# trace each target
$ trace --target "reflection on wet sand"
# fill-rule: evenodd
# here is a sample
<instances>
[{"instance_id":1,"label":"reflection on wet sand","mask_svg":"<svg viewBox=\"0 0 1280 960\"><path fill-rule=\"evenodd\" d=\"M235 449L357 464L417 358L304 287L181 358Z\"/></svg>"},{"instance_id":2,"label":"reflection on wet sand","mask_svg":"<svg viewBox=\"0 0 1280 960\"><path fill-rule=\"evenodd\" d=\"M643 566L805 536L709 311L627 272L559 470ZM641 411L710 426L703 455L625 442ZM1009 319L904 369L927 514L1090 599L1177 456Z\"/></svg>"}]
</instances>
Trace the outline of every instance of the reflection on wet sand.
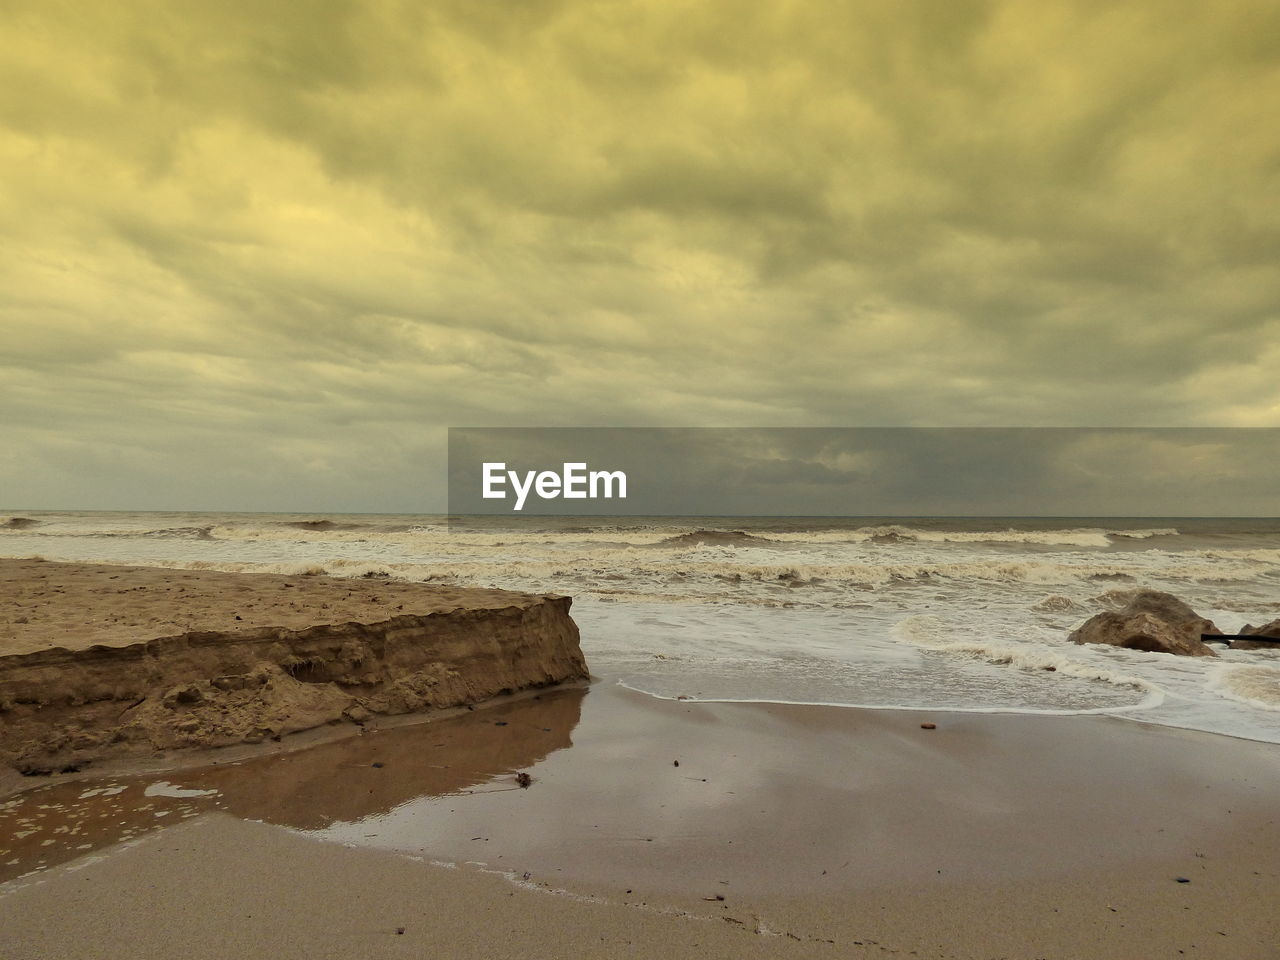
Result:
<instances>
[{"instance_id":1,"label":"reflection on wet sand","mask_svg":"<svg viewBox=\"0 0 1280 960\"><path fill-rule=\"evenodd\" d=\"M515 775L535 766L553 752L570 747L586 690L576 687L494 705L458 716L379 730L294 752L168 774L51 784L0 802L0 882L41 870L214 809L239 817L308 830L321 829L336 821L351 822L386 813L419 797L463 794L490 785L489 789L520 789Z\"/></svg>"}]
</instances>

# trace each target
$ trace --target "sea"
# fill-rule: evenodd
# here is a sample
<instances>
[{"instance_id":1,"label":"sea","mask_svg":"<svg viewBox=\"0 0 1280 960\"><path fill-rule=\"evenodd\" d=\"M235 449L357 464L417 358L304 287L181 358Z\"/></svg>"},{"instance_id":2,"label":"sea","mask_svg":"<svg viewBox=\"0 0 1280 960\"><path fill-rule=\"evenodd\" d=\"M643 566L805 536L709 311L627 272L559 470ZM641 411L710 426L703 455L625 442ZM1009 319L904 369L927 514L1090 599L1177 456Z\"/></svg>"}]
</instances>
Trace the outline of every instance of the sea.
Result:
<instances>
[{"instance_id":1,"label":"sea","mask_svg":"<svg viewBox=\"0 0 1280 960\"><path fill-rule=\"evenodd\" d=\"M1280 743L1280 650L1222 650L1217 657L1192 658L1070 643L1069 632L1093 615L1122 604L1127 593L1142 586L1174 593L1228 634L1280 618L1280 518L796 518L546 517L450 519L424 515L101 512L28 512L0 518L0 556L232 571L313 574L494 587L570 595L589 666L596 677L662 698L806 703L886 709L1104 716Z\"/></svg>"}]
</instances>

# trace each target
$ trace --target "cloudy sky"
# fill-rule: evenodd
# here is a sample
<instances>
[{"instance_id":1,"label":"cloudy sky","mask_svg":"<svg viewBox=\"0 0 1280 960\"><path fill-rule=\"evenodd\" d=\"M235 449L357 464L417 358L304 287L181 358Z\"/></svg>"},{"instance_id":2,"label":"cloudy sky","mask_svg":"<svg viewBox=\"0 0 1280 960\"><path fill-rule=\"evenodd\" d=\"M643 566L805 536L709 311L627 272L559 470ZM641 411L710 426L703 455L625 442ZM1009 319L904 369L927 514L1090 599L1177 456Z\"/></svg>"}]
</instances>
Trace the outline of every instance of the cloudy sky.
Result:
<instances>
[{"instance_id":1,"label":"cloudy sky","mask_svg":"<svg viewBox=\"0 0 1280 960\"><path fill-rule=\"evenodd\" d=\"M1280 7L1269 0L1110 2L640 2L636 0L197 2L0 0L0 507L441 510L447 425L1117 425L1280 426Z\"/></svg>"}]
</instances>

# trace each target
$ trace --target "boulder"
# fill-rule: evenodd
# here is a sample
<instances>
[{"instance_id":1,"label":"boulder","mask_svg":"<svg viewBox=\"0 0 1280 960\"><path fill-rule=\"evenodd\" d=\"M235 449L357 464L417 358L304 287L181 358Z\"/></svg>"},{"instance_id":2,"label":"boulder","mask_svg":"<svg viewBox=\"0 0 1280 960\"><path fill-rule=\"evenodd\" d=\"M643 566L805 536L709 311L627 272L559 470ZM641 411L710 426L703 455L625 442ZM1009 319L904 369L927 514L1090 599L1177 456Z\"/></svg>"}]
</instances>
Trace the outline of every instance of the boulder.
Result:
<instances>
[{"instance_id":1,"label":"boulder","mask_svg":"<svg viewBox=\"0 0 1280 960\"><path fill-rule=\"evenodd\" d=\"M1091 618L1070 634L1069 639L1076 643L1100 643L1132 649L1188 656L1216 656L1215 652L1200 639L1201 634L1217 634L1221 632L1211 621L1200 616L1188 605L1176 597L1159 591L1141 589L1116 595L1114 599L1124 601L1120 609L1103 612Z\"/></svg>"},{"instance_id":2,"label":"boulder","mask_svg":"<svg viewBox=\"0 0 1280 960\"><path fill-rule=\"evenodd\" d=\"M1265 640L1254 641L1238 637L1232 641L1230 645L1232 649L1280 649L1280 618L1257 627L1246 625L1240 630L1240 634L1274 638L1276 642L1269 642Z\"/></svg>"},{"instance_id":3,"label":"boulder","mask_svg":"<svg viewBox=\"0 0 1280 960\"><path fill-rule=\"evenodd\" d=\"M1197 635L1202 633L1215 634L1220 632L1213 622L1201 616L1185 602L1171 594L1151 589L1141 588L1129 591L1113 591L1108 597L1118 604L1119 613L1148 613L1166 622L1183 626Z\"/></svg>"}]
</instances>

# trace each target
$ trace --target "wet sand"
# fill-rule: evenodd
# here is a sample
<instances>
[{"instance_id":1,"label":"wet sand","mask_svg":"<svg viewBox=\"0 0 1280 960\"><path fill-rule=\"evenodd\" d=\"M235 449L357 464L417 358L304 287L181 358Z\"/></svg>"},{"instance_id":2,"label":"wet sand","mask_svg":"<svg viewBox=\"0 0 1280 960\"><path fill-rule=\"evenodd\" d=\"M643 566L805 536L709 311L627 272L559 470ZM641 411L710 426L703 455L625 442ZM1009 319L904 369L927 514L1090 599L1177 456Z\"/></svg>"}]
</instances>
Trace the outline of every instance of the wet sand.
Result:
<instances>
[{"instance_id":1,"label":"wet sand","mask_svg":"<svg viewBox=\"0 0 1280 960\"><path fill-rule=\"evenodd\" d=\"M0 857L9 872L27 872L43 856L48 868L0 886L0 957L24 957L695 956L1148 957L1274 958L1280 925L1273 895L1280 877L1280 751L1268 745L1104 719L882 712L799 706L655 701L602 681L588 690L559 691L493 705L455 718L386 729L288 754L173 774L49 784L0 810L0 837L33 830Z\"/></svg>"}]
</instances>

